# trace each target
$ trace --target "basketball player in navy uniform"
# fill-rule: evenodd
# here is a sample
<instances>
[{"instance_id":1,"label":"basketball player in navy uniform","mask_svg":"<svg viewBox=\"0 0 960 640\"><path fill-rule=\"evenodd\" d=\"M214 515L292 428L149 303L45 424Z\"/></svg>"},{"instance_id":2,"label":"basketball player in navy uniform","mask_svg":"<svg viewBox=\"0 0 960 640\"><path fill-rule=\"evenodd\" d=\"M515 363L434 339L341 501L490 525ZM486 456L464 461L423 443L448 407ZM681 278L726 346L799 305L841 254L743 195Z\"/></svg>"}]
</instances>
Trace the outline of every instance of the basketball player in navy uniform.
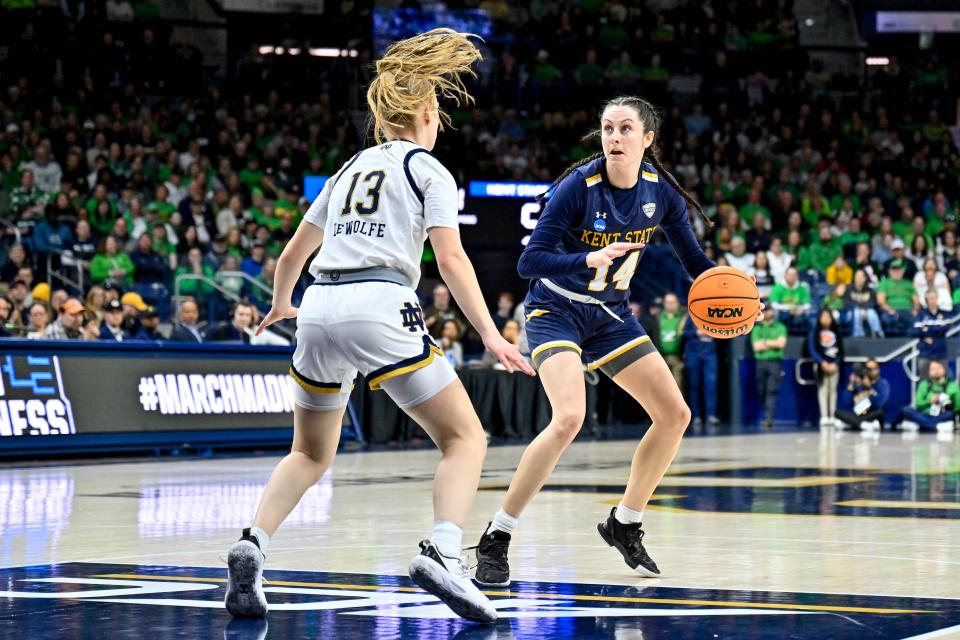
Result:
<instances>
[{"instance_id":1,"label":"basketball player in navy uniform","mask_svg":"<svg viewBox=\"0 0 960 640\"><path fill-rule=\"evenodd\" d=\"M439 109L437 93L462 103L471 99L460 78L481 55L464 35L448 29L438 29L394 44L376 64L376 76L367 92L378 144L357 154L327 182L278 260L272 307L256 332L283 318L297 317L297 347L290 372L295 383L294 439L291 452L279 463L270 478L251 526L228 552L229 581L225 607L235 616L263 617L268 609L262 588L263 564L270 538L305 493L327 471L337 450L344 411L358 369L372 388L382 389L431 436L443 453L434 482L434 529L408 567L413 580L464 618L484 622L496 621L496 610L472 582L462 552L462 527L475 497L486 448L485 433L465 391L450 364L428 334L414 288L420 279L420 258L428 235L444 280L486 346L507 369L535 373L516 348L500 336L488 312L472 266L463 249L458 230L457 188L451 174L431 154L441 121L450 119ZM305 294L299 309L291 307L291 295L305 261L320 246L309 270L317 279Z\"/></svg>"},{"instance_id":2,"label":"basketball player in navy uniform","mask_svg":"<svg viewBox=\"0 0 960 640\"><path fill-rule=\"evenodd\" d=\"M540 490L585 420L586 399L583 367L601 370L642 405L653 422L634 452L629 480L622 501L597 528L604 541L619 551L628 565L644 576L657 577L661 572L644 549L641 523L648 500L674 458L691 414L665 361L631 313L628 302L631 278L637 269L644 247L659 228L663 230L687 273L694 278L715 265L705 255L692 230L687 210L689 204L702 214L701 206L665 171L652 150L660 122L653 105L638 97L619 97L605 104L601 117L602 152L570 167L554 184L555 188L518 263L519 274L532 280L524 303L527 321L525 329L534 362L552 406L552 420L525 450L503 502L478 544L476 580L482 585L501 586L509 585L508 545L522 511Z\"/></svg>"}]
</instances>

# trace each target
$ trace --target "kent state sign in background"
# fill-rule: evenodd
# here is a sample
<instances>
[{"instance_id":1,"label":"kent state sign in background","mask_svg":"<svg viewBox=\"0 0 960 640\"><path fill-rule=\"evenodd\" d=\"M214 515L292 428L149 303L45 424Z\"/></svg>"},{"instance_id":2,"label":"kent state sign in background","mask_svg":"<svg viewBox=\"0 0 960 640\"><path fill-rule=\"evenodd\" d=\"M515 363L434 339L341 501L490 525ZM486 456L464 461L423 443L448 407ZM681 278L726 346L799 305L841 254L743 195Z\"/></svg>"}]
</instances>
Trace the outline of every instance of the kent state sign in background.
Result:
<instances>
[{"instance_id":1,"label":"kent state sign in background","mask_svg":"<svg viewBox=\"0 0 960 640\"><path fill-rule=\"evenodd\" d=\"M275 358L187 357L116 357L66 353L61 355L0 355L0 438L27 436L60 436L76 434L141 431L164 431L284 427L292 425L293 395L288 371L289 353Z\"/></svg>"}]
</instances>

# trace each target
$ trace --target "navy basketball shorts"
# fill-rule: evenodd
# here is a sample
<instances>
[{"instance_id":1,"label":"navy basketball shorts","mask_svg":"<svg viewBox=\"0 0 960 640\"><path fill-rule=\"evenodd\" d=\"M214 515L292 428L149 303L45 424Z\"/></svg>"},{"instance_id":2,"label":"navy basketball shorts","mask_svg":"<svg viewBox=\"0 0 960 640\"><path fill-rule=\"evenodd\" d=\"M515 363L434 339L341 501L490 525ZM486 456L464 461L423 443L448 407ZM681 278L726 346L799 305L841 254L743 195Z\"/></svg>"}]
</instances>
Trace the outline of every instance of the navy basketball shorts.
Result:
<instances>
[{"instance_id":1,"label":"navy basketball shorts","mask_svg":"<svg viewBox=\"0 0 960 640\"><path fill-rule=\"evenodd\" d=\"M572 351L579 354L590 370L599 369L611 378L634 362L656 350L645 330L633 316L627 301L605 305L621 320L615 319L598 305L574 301L557 294L535 281L524 302L526 318L525 330L534 366L538 369L546 359L559 352Z\"/></svg>"}]
</instances>

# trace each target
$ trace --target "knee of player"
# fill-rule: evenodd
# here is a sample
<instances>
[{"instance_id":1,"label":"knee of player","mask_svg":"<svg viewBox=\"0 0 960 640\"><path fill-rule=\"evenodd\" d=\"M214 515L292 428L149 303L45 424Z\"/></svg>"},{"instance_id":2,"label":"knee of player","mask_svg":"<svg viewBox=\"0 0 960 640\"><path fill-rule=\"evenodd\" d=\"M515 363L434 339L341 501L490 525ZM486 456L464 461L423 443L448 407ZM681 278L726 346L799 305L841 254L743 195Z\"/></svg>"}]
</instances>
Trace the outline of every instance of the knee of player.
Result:
<instances>
[{"instance_id":1,"label":"knee of player","mask_svg":"<svg viewBox=\"0 0 960 640\"><path fill-rule=\"evenodd\" d=\"M579 432L585 419L585 410L581 408L567 408L556 411L553 418L553 423L552 427L556 435L564 441L571 442Z\"/></svg>"},{"instance_id":2,"label":"knee of player","mask_svg":"<svg viewBox=\"0 0 960 640\"><path fill-rule=\"evenodd\" d=\"M471 450L477 455L481 457L485 457L487 450L487 436L485 431L480 427L472 430L469 439Z\"/></svg>"},{"instance_id":3,"label":"knee of player","mask_svg":"<svg viewBox=\"0 0 960 640\"><path fill-rule=\"evenodd\" d=\"M294 448L294 453L299 453L305 457L309 463L312 471L316 477L318 482L325 472L330 466L336 453L336 450L318 449L313 449L308 446L303 448Z\"/></svg>"},{"instance_id":4,"label":"knee of player","mask_svg":"<svg viewBox=\"0 0 960 640\"><path fill-rule=\"evenodd\" d=\"M445 455L452 447L462 453L466 452L474 456L485 457L487 449L487 436L478 419L476 424L467 429L463 429L459 434L440 443L441 450Z\"/></svg>"},{"instance_id":5,"label":"knee of player","mask_svg":"<svg viewBox=\"0 0 960 640\"><path fill-rule=\"evenodd\" d=\"M682 435L690 423L692 416L689 406L681 400L680 402L669 402L651 412L653 420L653 424L660 428L676 430Z\"/></svg>"}]
</instances>

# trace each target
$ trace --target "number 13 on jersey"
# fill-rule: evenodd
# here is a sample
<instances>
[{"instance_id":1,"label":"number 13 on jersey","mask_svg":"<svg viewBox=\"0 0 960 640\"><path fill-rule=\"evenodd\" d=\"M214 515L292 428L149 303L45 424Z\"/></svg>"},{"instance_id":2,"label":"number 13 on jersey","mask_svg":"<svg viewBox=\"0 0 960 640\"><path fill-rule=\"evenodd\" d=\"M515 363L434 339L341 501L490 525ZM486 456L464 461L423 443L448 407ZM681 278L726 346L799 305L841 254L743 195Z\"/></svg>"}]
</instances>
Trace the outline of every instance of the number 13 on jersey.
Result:
<instances>
[{"instance_id":1,"label":"number 13 on jersey","mask_svg":"<svg viewBox=\"0 0 960 640\"><path fill-rule=\"evenodd\" d=\"M633 251L628 255L626 259L617 271L613 274L613 280L616 284L616 290L629 290L630 281L637 267L640 255L640 251ZM609 269L609 265L603 265L595 269L595 275L588 285L590 291L600 292L605 290L608 285L607 278L607 274Z\"/></svg>"}]
</instances>

